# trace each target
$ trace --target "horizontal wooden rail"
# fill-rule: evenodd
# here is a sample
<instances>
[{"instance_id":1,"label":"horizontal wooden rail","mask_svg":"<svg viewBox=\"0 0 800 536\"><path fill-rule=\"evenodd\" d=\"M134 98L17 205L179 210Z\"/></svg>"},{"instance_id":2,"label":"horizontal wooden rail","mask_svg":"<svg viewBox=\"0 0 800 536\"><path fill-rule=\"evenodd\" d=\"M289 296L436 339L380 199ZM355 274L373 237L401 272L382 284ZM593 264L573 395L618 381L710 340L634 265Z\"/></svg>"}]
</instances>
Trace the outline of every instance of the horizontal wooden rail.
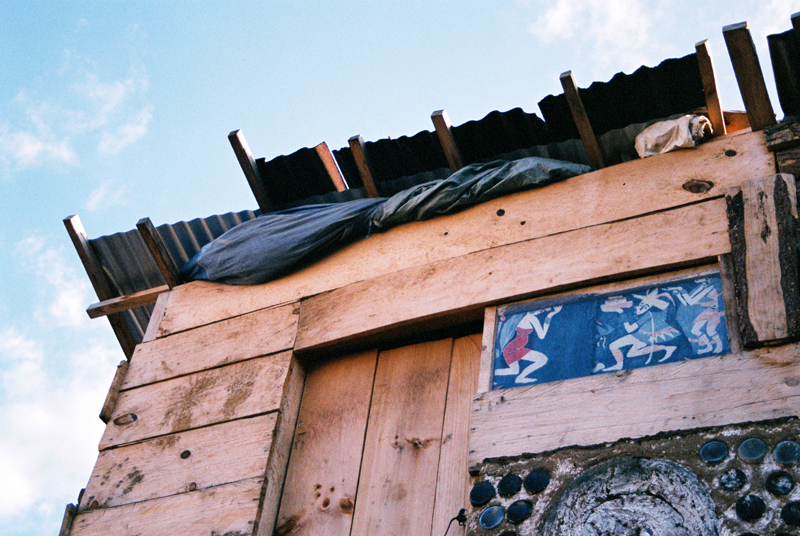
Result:
<instances>
[{"instance_id":1,"label":"horizontal wooden rail","mask_svg":"<svg viewBox=\"0 0 800 536\"><path fill-rule=\"evenodd\" d=\"M114 298L93 304L87 308L87 313L90 318L96 318L121 312L127 310L155 303L159 295L170 290L167 284L130 294Z\"/></svg>"}]
</instances>

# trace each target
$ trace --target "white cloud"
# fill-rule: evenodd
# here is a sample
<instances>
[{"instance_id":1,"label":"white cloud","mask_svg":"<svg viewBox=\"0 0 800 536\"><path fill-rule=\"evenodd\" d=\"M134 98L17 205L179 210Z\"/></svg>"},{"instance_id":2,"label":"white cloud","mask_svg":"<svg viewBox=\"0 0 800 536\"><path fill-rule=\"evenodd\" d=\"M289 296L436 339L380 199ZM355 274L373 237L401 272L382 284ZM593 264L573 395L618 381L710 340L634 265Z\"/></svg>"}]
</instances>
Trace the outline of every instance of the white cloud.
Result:
<instances>
[{"instance_id":1,"label":"white cloud","mask_svg":"<svg viewBox=\"0 0 800 536\"><path fill-rule=\"evenodd\" d=\"M116 187L112 181L105 181L88 195L89 196L85 204L85 208L90 212L94 212L99 208L108 208L125 204L128 188L124 186L120 187Z\"/></svg>"},{"instance_id":2,"label":"white cloud","mask_svg":"<svg viewBox=\"0 0 800 536\"><path fill-rule=\"evenodd\" d=\"M101 137L98 147L98 151L102 154L109 155L116 155L124 148L136 142L144 136L147 132L147 126L152 117L153 106L148 106L141 110L134 120L120 127L114 132L104 132Z\"/></svg>"}]
</instances>

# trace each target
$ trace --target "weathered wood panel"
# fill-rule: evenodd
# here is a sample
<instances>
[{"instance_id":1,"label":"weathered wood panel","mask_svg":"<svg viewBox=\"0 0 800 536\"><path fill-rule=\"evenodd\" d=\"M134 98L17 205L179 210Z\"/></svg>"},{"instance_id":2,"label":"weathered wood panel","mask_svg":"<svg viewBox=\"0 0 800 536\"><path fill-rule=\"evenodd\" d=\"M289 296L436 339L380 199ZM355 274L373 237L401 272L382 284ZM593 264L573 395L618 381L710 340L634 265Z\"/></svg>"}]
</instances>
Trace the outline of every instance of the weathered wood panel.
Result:
<instances>
[{"instance_id":1,"label":"weathered wood panel","mask_svg":"<svg viewBox=\"0 0 800 536\"><path fill-rule=\"evenodd\" d=\"M253 532L263 479L252 479L198 491L112 508L100 509L77 514L72 527L71 536L149 536L204 535L249 536Z\"/></svg>"},{"instance_id":2,"label":"weathered wood panel","mask_svg":"<svg viewBox=\"0 0 800 536\"><path fill-rule=\"evenodd\" d=\"M79 508L83 511L100 507L111 507L203 489L252 478L263 478L277 417L276 413L219 424L195 430L165 436L135 444L100 452Z\"/></svg>"},{"instance_id":3,"label":"weathered wood panel","mask_svg":"<svg viewBox=\"0 0 800 536\"><path fill-rule=\"evenodd\" d=\"M767 419L800 414L800 345L789 345L746 353L694 360L614 374L607 374L521 388L493 391L481 394L474 400L470 446L470 468L487 458L541 452L573 445L588 445L668 431Z\"/></svg>"},{"instance_id":4,"label":"weathered wood panel","mask_svg":"<svg viewBox=\"0 0 800 536\"><path fill-rule=\"evenodd\" d=\"M469 507L468 449L472 400L477 392L480 367L481 334L454 339L442 437L442 444L439 461L432 529L431 536L444 535L451 518L455 517L460 509ZM448 535L457 536L465 534L465 528L453 524Z\"/></svg>"},{"instance_id":5,"label":"weathered wood panel","mask_svg":"<svg viewBox=\"0 0 800 536\"><path fill-rule=\"evenodd\" d=\"M292 348L295 336L298 316L296 303L284 306L266 309L201 327L193 330L138 345L122 388L127 389L235 362Z\"/></svg>"},{"instance_id":6,"label":"weathered wood panel","mask_svg":"<svg viewBox=\"0 0 800 536\"><path fill-rule=\"evenodd\" d=\"M194 428L274 411L279 409L288 372L291 353L285 352L233 364L219 368L148 385L121 393L111 420L108 424L100 441L100 450Z\"/></svg>"},{"instance_id":7,"label":"weathered wood panel","mask_svg":"<svg viewBox=\"0 0 800 536\"><path fill-rule=\"evenodd\" d=\"M114 377L100 412L99 417L106 425L110 419L115 407L120 391L121 387L129 367L129 361L125 360L120 362L117 367Z\"/></svg>"},{"instance_id":8,"label":"weathered wood panel","mask_svg":"<svg viewBox=\"0 0 800 536\"><path fill-rule=\"evenodd\" d=\"M690 206L629 220L582 229L558 235L486 250L354 284L302 301L295 350L320 348L336 343L343 343L391 328L395 329L422 322L429 323L447 313L473 311L480 317L482 307L497 301L517 299L545 291L555 291L571 284L584 284L617 276L632 277L648 270L677 268L688 263L698 264L730 251L724 199L716 199Z\"/></svg>"},{"instance_id":9,"label":"weathered wood panel","mask_svg":"<svg viewBox=\"0 0 800 536\"><path fill-rule=\"evenodd\" d=\"M277 523L276 534L342 536L350 534L365 434L378 352L372 350L323 362L313 368L307 376Z\"/></svg>"},{"instance_id":10,"label":"weathered wood panel","mask_svg":"<svg viewBox=\"0 0 800 536\"><path fill-rule=\"evenodd\" d=\"M774 157L766 149L761 133L745 133L738 135L715 139L692 150L674 152L642 160L631 161L536 190L518 193L485 203L462 212L428 221L408 224L359 242L298 272L267 284L249 287L230 286L204 282L195 282L174 288L159 330L159 337L277 304L287 303L369 278L494 247L633 217L725 194L725 190L747 179L774 173ZM697 194L683 189L682 185L692 179L711 182L714 186L705 193ZM554 210L565 198L581 210ZM499 208L504 210L504 216L497 215Z\"/></svg>"},{"instance_id":11,"label":"weathered wood panel","mask_svg":"<svg viewBox=\"0 0 800 536\"><path fill-rule=\"evenodd\" d=\"M379 356L364 448L364 454L352 530L353 535L391 534L400 531L407 536L430 536L443 422L452 347L452 338L438 341L418 344L384 352Z\"/></svg>"}]
</instances>

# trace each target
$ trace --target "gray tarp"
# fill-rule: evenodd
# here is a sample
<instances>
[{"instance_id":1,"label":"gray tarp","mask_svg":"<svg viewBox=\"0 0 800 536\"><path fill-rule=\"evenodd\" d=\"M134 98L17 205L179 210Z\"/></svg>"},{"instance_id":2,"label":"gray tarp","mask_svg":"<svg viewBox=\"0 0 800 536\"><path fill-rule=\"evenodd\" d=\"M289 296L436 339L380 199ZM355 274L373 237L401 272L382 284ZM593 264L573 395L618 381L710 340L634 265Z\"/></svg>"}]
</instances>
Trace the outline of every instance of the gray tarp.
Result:
<instances>
[{"instance_id":1,"label":"gray tarp","mask_svg":"<svg viewBox=\"0 0 800 536\"><path fill-rule=\"evenodd\" d=\"M538 157L530 157L512 161L498 161L467 166L443 180L422 184L387 198L364 199L335 204L310 205L264 215L236 226L205 246L182 268L181 273L186 280L207 280L231 284L258 284L272 280L307 262L313 261L360 237L367 237L370 231L384 230L403 223L427 219L459 210L513 192L544 185L591 171L588 166Z\"/></svg>"}]
</instances>

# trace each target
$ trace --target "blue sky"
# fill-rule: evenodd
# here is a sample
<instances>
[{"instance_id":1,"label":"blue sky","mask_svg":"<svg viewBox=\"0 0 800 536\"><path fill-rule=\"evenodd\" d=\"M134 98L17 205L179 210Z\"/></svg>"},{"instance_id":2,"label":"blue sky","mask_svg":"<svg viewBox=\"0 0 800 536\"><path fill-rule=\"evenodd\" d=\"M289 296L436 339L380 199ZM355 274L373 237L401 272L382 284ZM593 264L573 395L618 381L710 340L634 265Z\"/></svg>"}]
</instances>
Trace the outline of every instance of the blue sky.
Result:
<instances>
[{"instance_id":1,"label":"blue sky","mask_svg":"<svg viewBox=\"0 0 800 536\"><path fill-rule=\"evenodd\" d=\"M547 95L560 93L559 73L572 69L580 86L693 52L696 41L710 39L725 109L742 109L721 32L723 25L749 21L778 117L783 117L775 93L764 36L790 28L790 14L800 11L800 0L745 0L656 3L643 0L371 1L175 2L7 1L0 6L0 200L1 283L0 293L0 535L57 534L64 508L87 483L103 426L97 416L118 361L123 358L106 319L90 321L83 311L96 299L60 220L77 212L91 237L132 229L141 217L150 217L155 225L256 207L226 137L231 130L242 128L255 155L270 158L325 141L333 150L345 146L349 137L361 133L366 140L409 135L431 127L430 112L446 108L454 125L482 117L491 111L520 107L538 113L537 102Z\"/></svg>"}]
</instances>

